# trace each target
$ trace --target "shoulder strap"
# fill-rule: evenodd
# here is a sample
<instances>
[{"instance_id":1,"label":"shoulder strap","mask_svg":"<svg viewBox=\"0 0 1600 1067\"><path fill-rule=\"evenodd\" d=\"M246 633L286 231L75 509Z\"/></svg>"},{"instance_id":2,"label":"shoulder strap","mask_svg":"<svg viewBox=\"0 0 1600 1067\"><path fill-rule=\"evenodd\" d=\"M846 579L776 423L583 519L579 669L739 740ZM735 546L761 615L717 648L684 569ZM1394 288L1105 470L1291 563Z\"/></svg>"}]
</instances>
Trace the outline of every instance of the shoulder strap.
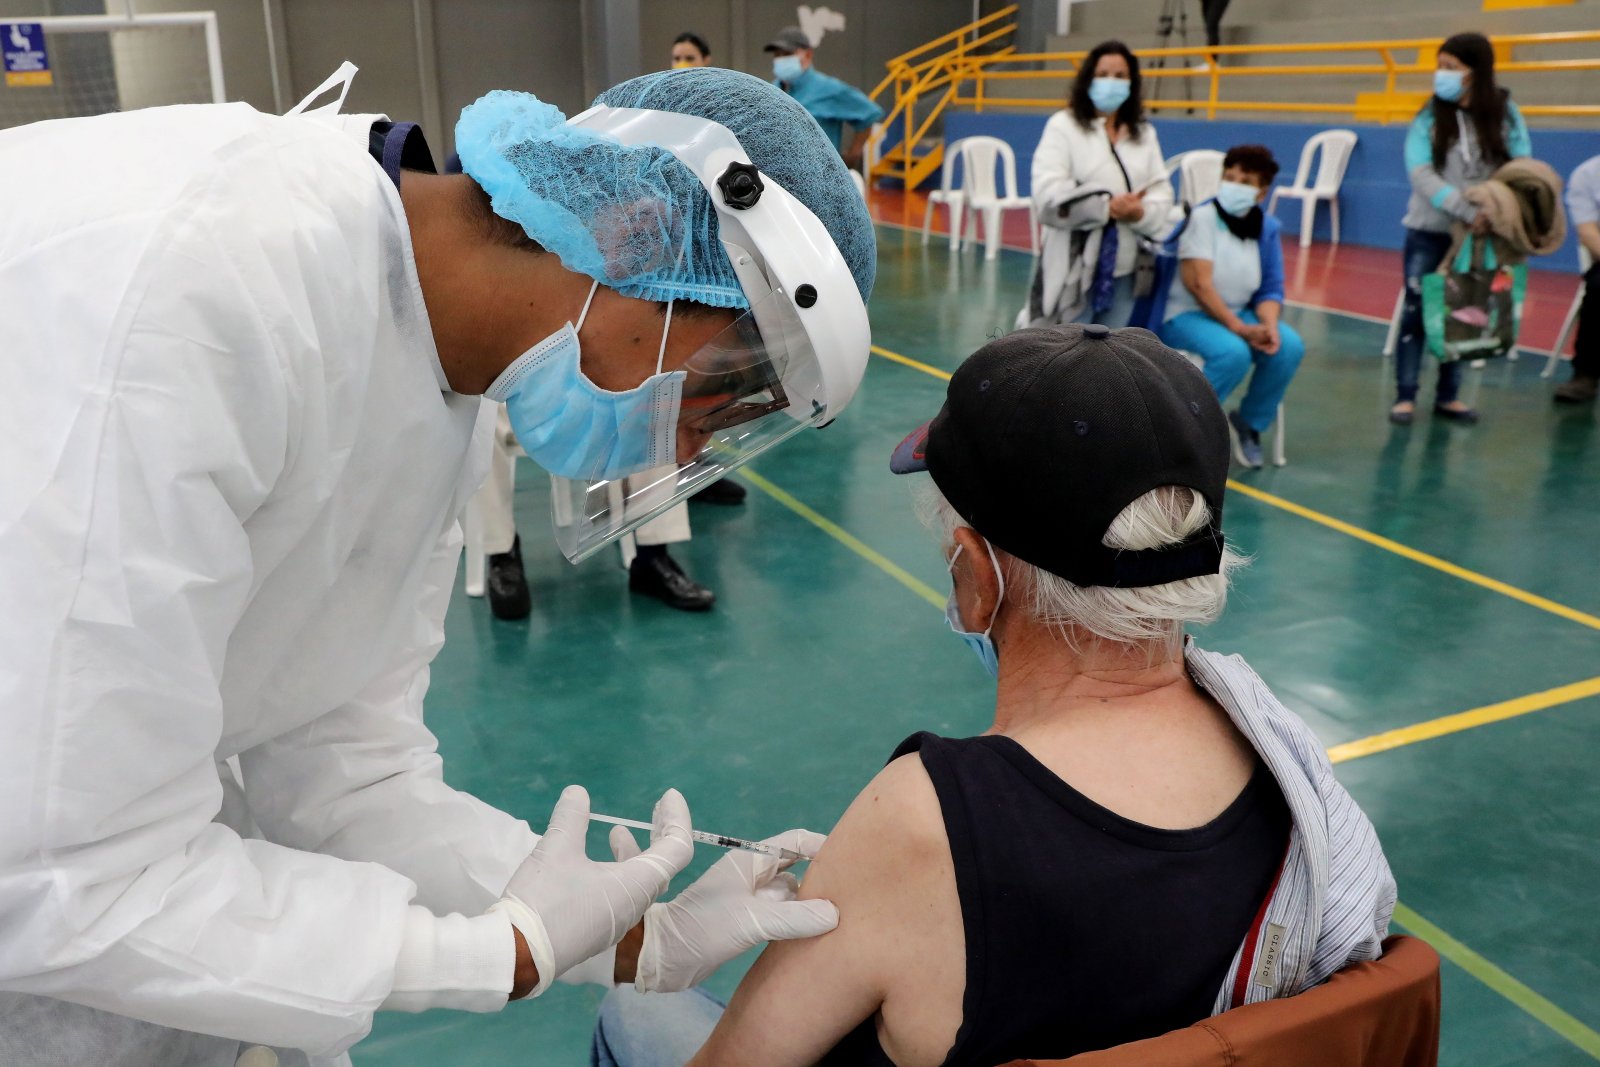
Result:
<instances>
[{"instance_id":1,"label":"shoulder strap","mask_svg":"<svg viewBox=\"0 0 1600 1067\"><path fill-rule=\"evenodd\" d=\"M1113 159L1116 163L1124 179L1125 185L1128 192L1133 192L1131 180L1111 137L1109 123L1104 128L1109 148Z\"/></svg>"}]
</instances>

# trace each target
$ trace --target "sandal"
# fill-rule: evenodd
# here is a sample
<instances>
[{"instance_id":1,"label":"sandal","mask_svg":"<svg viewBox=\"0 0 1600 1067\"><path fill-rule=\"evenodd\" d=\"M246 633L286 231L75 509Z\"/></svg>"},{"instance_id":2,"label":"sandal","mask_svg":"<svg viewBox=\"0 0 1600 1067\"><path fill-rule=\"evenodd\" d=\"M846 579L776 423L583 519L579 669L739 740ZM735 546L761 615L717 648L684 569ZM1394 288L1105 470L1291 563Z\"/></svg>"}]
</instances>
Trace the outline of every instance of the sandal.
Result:
<instances>
[{"instance_id":1,"label":"sandal","mask_svg":"<svg viewBox=\"0 0 1600 1067\"><path fill-rule=\"evenodd\" d=\"M1413 402L1405 401L1396 402L1391 408L1388 417L1391 423L1397 425L1411 425L1414 420L1415 411Z\"/></svg>"}]
</instances>

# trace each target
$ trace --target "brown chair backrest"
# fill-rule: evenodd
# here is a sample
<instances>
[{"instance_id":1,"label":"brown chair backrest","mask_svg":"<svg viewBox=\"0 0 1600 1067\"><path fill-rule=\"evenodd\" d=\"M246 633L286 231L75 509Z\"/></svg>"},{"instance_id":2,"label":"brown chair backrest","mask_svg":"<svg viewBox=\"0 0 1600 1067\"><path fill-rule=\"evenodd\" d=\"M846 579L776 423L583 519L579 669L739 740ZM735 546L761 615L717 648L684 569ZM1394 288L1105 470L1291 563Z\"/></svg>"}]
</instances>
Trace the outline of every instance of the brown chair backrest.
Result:
<instances>
[{"instance_id":1,"label":"brown chair backrest","mask_svg":"<svg viewBox=\"0 0 1600 1067\"><path fill-rule=\"evenodd\" d=\"M1437 1067L1441 1002L1438 954L1426 943L1413 937L1396 936L1386 939L1382 958L1348 967L1322 985L1291 998L1245 1006L1155 1038L1055 1061L1016 1061L1011 1067L1283 1067Z\"/></svg>"}]
</instances>

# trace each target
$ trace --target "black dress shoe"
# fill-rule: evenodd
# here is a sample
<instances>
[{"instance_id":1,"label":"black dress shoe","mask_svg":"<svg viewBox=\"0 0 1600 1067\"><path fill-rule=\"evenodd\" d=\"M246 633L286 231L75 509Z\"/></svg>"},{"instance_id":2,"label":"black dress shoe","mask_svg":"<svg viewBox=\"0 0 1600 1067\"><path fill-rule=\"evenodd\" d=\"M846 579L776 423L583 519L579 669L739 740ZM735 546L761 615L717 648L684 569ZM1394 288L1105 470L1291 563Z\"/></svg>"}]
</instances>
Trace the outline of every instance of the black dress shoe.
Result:
<instances>
[{"instance_id":1,"label":"black dress shoe","mask_svg":"<svg viewBox=\"0 0 1600 1067\"><path fill-rule=\"evenodd\" d=\"M489 555L488 560L486 582L488 599L493 614L500 619L515 620L526 618L531 612L531 599L524 572L520 551L520 539L518 536L509 552Z\"/></svg>"},{"instance_id":2,"label":"black dress shoe","mask_svg":"<svg viewBox=\"0 0 1600 1067\"><path fill-rule=\"evenodd\" d=\"M724 505L738 505L744 503L747 493L745 487L727 478L723 478L709 484L689 497L691 502Z\"/></svg>"},{"instance_id":3,"label":"black dress shoe","mask_svg":"<svg viewBox=\"0 0 1600 1067\"><path fill-rule=\"evenodd\" d=\"M675 609L686 611L707 611L715 603L715 593L689 578L674 559L664 551L648 553L642 552L630 564L629 587L632 592L657 598Z\"/></svg>"}]
</instances>

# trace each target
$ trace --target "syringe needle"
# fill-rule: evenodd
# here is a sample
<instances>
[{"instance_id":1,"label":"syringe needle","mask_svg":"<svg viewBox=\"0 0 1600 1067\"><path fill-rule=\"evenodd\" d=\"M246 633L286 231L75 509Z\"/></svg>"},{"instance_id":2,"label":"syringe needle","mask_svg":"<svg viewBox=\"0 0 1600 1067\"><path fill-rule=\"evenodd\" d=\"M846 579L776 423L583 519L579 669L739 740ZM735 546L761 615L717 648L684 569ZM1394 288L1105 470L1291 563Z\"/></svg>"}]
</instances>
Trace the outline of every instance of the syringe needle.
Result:
<instances>
[{"instance_id":1,"label":"syringe needle","mask_svg":"<svg viewBox=\"0 0 1600 1067\"><path fill-rule=\"evenodd\" d=\"M739 849L767 855L776 855L782 859L795 862L807 859L804 855L796 851L767 844L763 842L695 830L690 830L690 836L695 841L720 847ZM590 817L592 821L644 830L654 829L651 823L605 815L591 812Z\"/></svg>"}]
</instances>

